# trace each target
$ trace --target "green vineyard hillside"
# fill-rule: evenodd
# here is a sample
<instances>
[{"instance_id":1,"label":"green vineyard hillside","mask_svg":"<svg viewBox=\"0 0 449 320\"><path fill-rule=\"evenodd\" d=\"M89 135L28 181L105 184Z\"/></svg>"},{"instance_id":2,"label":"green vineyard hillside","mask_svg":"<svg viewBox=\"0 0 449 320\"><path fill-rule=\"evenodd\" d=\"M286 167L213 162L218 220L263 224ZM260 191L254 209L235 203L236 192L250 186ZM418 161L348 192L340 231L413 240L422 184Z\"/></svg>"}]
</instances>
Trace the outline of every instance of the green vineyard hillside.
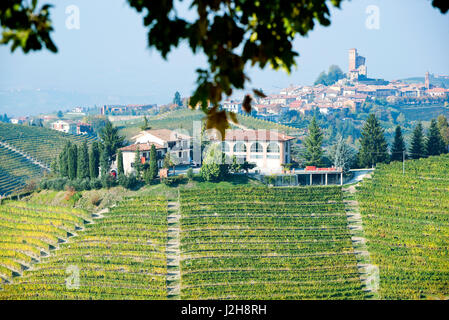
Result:
<instances>
[{"instance_id":1,"label":"green vineyard hillside","mask_svg":"<svg viewBox=\"0 0 449 320\"><path fill-rule=\"evenodd\" d=\"M357 264L348 229L341 187L316 187L314 188L238 188L206 190L208 191L192 190L181 191L181 298L186 299L363 299L365 295L357 269Z\"/></svg>"},{"instance_id":2,"label":"green vineyard hillside","mask_svg":"<svg viewBox=\"0 0 449 320\"><path fill-rule=\"evenodd\" d=\"M197 130L201 130L201 123L204 118L204 113L197 110L183 109L164 113L152 117L148 117L148 124L151 129L187 130L189 134L193 134L193 125L198 125ZM237 117L239 125L249 129L259 129L276 130L282 133L297 135L301 133L301 130L288 126L269 121L258 119L252 116L239 114ZM124 135L128 140L140 132L144 121L140 118L139 120L115 121L114 124L120 127L120 134ZM239 126L231 125L231 128L238 130Z\"/></svg>"},{"instance_id":3,"label":"green vineyard hillside","mask_svg":"<svg viewBox=\"0 0 449 320\"><path fill-rule=\"evenodd\" d=\"M388 165L383 165L377 169L372 179L362 184L357 193L360 209L362 215L365 234L372 262L378 266L380 275L380 297L384 299L449 299L449 156L434 157L406 162L404 175L401 162Z\"/></svg>"},{"instance_id":4,"label":"green vineyard hillside","mask_svg":"<svg viewBox=\"0 0 449 320\"><path fill-rule=\"evenodd\" d=\"M165 251L167 228L167 201L162 198L141 197L124 201L91 223L86 225L84 230L77 231L77 236L67 243L61 244L59 249L54 251L52 255L42 258L40 263L36 263L29 271L25 271L21 277L14 277L12 284L4 284L4 290L0 290L0 300L5 299L164 299L166 295L166 260ZM66 280L71 271L79 277L79 287L66 286ZM9 270L17 267L16 260L13 256ZM20 243L16 243L16 249L22 248ZM51 228L48 224L41 223L46 227ZM1 218L6 214L0 213Z\"/></svg>"},{"instance_id":5,"label":"green vineyard hillside","mask_svg":"<svg viewBox=\"0 0 449 320\"><path fill-rule=\"evenodd\" d=\"M43 169L30 161L21 155L0 145L0 195L7 195L24 187L27 181L37 178L42 175Z\"/></svg>"},{"instance_id":6,"label":"green vineyard hillside","mask_svg":"<svg viewBox=\"0 0 449 320\"><path fill-rule=\"evenodd\" d=\"M33 264L39 262L44 256L48 256L52 250L58 247L60 243L64 242L77 231L83 228L84 224L90 220L91 216L83 210L59 207L51 207L14 201L4 202L0 207L0 278L9 283L14 276L22 275L23 271L30 268Z\"/></svg>"},{"instance_id":7,"label":"green vineyard hillside","mask_svg":"<svg viewBox=\"0 0 449 320\"><path fill-rule=\"evenodd\" d=\"M364 224L359 233L366 243L371 265L378 267L380 282L374 293L365 281L359 259L361 254L355 246L348 214L347 202L341 187L262 187L236 186L225 188L180 188L178 198L157 195L165 190L123 200L105 212L93 216L80 209L58 208L22 202L4 202L0 207L0 275L7 282L1 286L0 299L161 299L174 298L189 299L366 299L378 297L382 299L447 299L449 295L449 155L407 162L404 176L401 163L378 166L372 178L357 186L356 197ZM67 286L67 280L74 271L79 277L78 287ZM173 260L178 267L180 278L170 278L174 275ZM179 243L174 251L172 243Z\"/></svg>"},{"instance_id":8,"label":"green vineyard hillside","mask_svg":"<svg viewBox=\"0 0 449 320\"><path fill-rule=\"evenodd\" d=\"M201 122L205 115L201 111L188 109L182 109L180 110L172 111L160 114L152 117L148 117L148 121L150 129L187 130L191 135L193 131L193 126L196 122L201 130ZM134 120L130 121L115 121L114 124L120 127L120 134L124 136L129 140L140 132L144 121L140 118L138 121Z\"/></svg>"},{"instance_id":9,"label":"green vineyard hillside","mask_svg":"<svg viewBox=\"0 0 449 320\"><path fill-rule=\"evenodd\" d=\"M68 134L42 127L38 127L21 125L0 123L0 141L4 142L38 160L49 166L53 160L57 157L62 150L67 141L80 144L84 141L92 142L95 138L91 136L74 135Z\"/></svg>"},{"instance_id":10,"label":"green vineyard hillside","mask_svg":"<svg viewBox=\"0 0 449 320\"><path fill-rule=\"evenodd\" d=\"M238 114L237 119L239 124L249 129L255 129L276 130L284 134L297 135L303 131L296 128L280 124L275 122L259 119L252 116L243 114L243 115Z\"/></svg>"}]
</instances>

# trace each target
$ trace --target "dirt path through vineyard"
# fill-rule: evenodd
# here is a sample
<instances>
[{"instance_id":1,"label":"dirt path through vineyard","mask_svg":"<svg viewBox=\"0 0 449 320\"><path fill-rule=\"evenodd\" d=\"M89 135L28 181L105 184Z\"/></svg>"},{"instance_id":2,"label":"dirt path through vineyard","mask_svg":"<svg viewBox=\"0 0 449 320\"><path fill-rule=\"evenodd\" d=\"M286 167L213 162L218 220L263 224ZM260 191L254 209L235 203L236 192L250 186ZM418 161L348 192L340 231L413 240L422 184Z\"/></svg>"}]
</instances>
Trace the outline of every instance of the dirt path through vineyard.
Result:
<instances>
[{"instance_id":1,"label":"dirt path through vineyard","mask_svg":"<svg viewBox=\"0 0 449 320\"><path fill-rule=\"evenodd\" d=\"M167 217L168 229L168 235L166 251L167 259L167 297L170 299L179 299L180 291L180 215L179 192L178 190L178 195L176 199L168 199L168 213Z\"/></svg>"},{"instance_id":2,"label":"dirt path through vineyard","mask_svg":"<svg viewBox=\"0 0 449 320\"><path fill-rule=\"evenodd\" d=\"M356 190L355 186L351 186L343 189L343 196L348 225L350 232L355 255L357 259L357 265L361 281L365 291L367 292L369 298L374 299L379 299L378 292L380 278L379 277L379 271L378 267L372 264L363 230L362 217L359 211L359 205L355 196Z\"/></svg>"}]
</instances>

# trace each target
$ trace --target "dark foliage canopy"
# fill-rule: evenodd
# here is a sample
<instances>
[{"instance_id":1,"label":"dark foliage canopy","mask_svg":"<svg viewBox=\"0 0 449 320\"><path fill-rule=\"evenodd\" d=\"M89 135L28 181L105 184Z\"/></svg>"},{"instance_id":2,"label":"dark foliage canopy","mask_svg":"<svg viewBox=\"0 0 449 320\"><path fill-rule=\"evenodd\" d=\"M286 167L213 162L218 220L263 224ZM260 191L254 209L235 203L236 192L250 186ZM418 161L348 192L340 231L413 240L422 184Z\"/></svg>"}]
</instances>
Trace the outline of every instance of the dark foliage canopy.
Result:
<instances>
[{"instance_id":1,"label":"dark foliage canopy","mask_svg":"<svg viewBox=\"0 0 449 320\"><path fill-rule=\"evenodd\" d=\"M413 159L418 159L425 156L426 154L425 148L424 139L423 127L421 123L418 123L413 132L410 150L410 157Z\"/></svg>"},{"instance_id":2,"label":"dark foliage canopy","mask_svg":"<svg viewBox=\"0 0 449 320\"><path fill-rule=\"evenodd\" d=\"M359 161L359 165L362 167L369 167L374 166L378 163L384 163L389 160L388 149L388 145L385 138L384 131L379 122L377 118L374 114L370 114L368 118L363 127L360 140L360 145L361 145L358 157Z\"/></svg>"},{"instance_id":3,"label":"dark foliage canopy","mask_svg":"<svg viewBox=\"0 0 449 320\"><path fill-rule=\"evenodd\" d=\"M391 161L403 161L405 155L404 153L406 152L406 148L402 132L401 127L398 125L395 130L395 135L394 140L391 151Z\"/></svg>"}]
</instances>

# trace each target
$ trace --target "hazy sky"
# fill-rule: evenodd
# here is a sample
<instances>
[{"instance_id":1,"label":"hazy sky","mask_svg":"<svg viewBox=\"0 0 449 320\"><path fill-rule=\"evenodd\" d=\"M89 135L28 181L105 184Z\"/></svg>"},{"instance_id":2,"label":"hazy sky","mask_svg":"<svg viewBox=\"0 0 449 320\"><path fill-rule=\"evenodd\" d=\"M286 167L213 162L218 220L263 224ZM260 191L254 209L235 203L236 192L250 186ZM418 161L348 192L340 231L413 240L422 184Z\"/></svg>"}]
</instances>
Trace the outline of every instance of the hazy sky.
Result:
<instances>
[{"instance_id":1,"label":"hazy sky","mask_svg":"<svg viewBox=\"0 0 449 320\"><path fill-rule=\"evenodd\" d=\"M76 96L90 96L98 104L114 102L127 103L166 103L171 100L175 91L179 90L185 96L190 95L194 87L195 69L204 64L204 57L192 55L187 46L183 45L170 54L165 62L156 51L147 48L147 34L140 15L128 6L124 0L40 0L40 4L49 2L55 4L52 14L55 31L53 36L60 53L54 54L44 51L25 55L18 51L11 55L7 47L0 45L0 105L0 111L12 108L11 102L6 103L5 92L13 90L52 90L72 93L69 102L63 101L67 108L84 102L77 101ZM320 72L332 64L337 64L346 72L348 65L347 50L355 46L367 59L368 75L389 80L413 76L422 76L427 70L440 74L449 74L449 14L443 15L431 6L431 0L354 0L343 2L341 10L333 10L331 27L318 27L306 38L296 39L294 47L299 52L298 67L290 76L281 71L275 72L271 70L250 70L251 87L263 88L269 93L291 84L311 84ZM80 8L80 30L68 30L65 25L67 17L66 7L73 4ZM379 29L368 29L365 24L368 15L365 11L369 5L378 6L380 15Z\"/></svg>"}]
</instances>

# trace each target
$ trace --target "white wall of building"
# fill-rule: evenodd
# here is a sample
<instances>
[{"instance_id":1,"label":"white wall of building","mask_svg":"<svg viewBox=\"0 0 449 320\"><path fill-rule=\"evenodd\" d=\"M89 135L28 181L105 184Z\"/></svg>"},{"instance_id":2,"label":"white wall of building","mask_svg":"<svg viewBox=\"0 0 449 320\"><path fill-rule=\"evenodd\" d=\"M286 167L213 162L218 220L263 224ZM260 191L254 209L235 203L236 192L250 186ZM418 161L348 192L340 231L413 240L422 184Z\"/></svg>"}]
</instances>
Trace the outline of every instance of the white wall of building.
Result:
<instances>
[{"instance_id":1,"label":"white wall of building","mask_svg":"<svg viewBox=\"0 0 449 320\"><path fill-rule=\"evenodd\" d=\"M221 150L229 157L235 156L251 163L255 163L257 167L254 169L267 174L271 173L280 173L283 169L282 165L291 161L290 146L290 141L261 141L257 142L253 141L248 142L240 141L227 141L223 143L228 145ZM262 147L260 152L254 152L256 142ZM243 144L246 148L246 152L238 152ZM271 146L271 151L278 148L278 152L269 152L268 147ZM250 150L253 145L253 151Z\"/></svg>"}]
</instances>

